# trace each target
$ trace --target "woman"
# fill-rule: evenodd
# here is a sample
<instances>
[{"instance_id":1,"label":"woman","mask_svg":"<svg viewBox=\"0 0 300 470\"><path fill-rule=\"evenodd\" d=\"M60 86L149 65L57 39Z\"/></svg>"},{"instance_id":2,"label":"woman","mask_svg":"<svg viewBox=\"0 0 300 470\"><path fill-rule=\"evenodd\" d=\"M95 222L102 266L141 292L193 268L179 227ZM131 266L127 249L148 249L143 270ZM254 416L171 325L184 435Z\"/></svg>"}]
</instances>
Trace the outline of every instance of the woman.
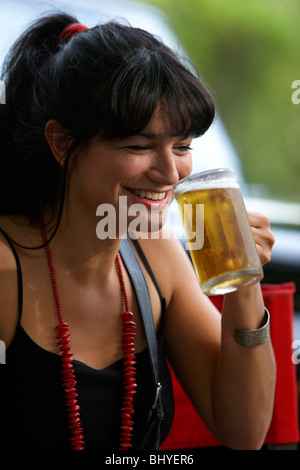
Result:
<instances>
[{"instance_id":1,"label":"woman","mask_svg":"<svg viewBox=\"0 0 300 470\"><path fill-rule=\"evenodd\" d=\"M257 347L249 348L236 342L233 332L236 328L243 330L265 329L265 312L259 284L225 295L222 318L201 291L188 258L177 240L148 237L134 243L133 254L118 256L122 241L133 218L130 210L136 202L146 209L147 228L151 230L153 211L159 209L163 219L171 201L173 184L191 173L190 142L207 130L214 118L214 107L210 96L202 84L164 44L145 31L113 23L87 29L65 13L38 20L17 42L6 59L3 76L6 86L6 105L1 107L1 228L0 337L7 347L4 386L5 399L0 401L6 418L2 424L4 448L74 449L153 449L164 440L171 426L173 407L168 360L205 423L223 444L235 449L260 448L271 420L275 377L274 356L269 338ZM119 213L122 197L127 197L126 225L117 223L116 236L96 237L97 207L107 203ZM269 261L274 241L266 218L258 214L248 214L262 265ZM159 378L153 381L153 340L146 341L150 322L156 327ZM145 278L144 299L150 298L152 311L145 320L141 315L145 305L134 286L136 259L138 284ZM125 246L131 251L132 241Z\"/></svg>"}]
</instances>

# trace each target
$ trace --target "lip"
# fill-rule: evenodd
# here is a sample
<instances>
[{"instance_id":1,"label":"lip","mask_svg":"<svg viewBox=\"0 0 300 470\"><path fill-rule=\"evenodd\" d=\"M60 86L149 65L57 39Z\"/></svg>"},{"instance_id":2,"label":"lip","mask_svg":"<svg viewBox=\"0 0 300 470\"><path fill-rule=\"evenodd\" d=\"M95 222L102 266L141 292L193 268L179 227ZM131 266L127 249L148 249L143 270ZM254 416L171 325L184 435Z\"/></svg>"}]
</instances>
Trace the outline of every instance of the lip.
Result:
<instances>
[{"instance_id":1,"label":"lip","mask_svg":"<svg viewBox=\"0 0 300 470\"><path fill-rule=\"evenodd\" d=\"M150 189L142 188L125 188L126 190L130 195L132 199L138 203L143 204L147 207L155 209L159 209L163 208L167 206L169 201L169 194L170 190L162 191L155 191ZM165 197L162 199L158 200L154 200L144 197L139 196L132 191L135 189L143 190L146 192L166 193Z\"/></svg>"}]
</instances>

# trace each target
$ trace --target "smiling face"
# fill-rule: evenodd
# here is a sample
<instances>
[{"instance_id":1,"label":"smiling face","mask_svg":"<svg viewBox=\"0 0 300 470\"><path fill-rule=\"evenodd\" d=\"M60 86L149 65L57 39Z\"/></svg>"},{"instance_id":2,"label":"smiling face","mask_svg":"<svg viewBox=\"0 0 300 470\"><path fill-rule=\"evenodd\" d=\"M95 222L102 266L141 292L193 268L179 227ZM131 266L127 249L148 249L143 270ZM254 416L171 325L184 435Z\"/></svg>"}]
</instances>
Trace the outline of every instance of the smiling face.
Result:
<instances>
[{"instance_id":1,"label":"smiling face","mask_svg":"<svg viewBox=\"0 0 300 470\"><path fill-rule=\"evenodd\" d=\"M89 212L94 216L97 207L101 204L112 204L115 208L119 209L120 196L127 196L127 210L135 204L142 204L147 210L147 215L149 222L155 211L160 211L164 220L165 219L168 208L173 199L173 186L180 179L189 175L192 168L192 162L190 145L192 141L192 136L183 136L173 135L167 117L161 109L157 108L147 126L140 134L112 141L101 141L94 139L80 154L71 176L69 201L73 206Z\"/></svg>"}]
</instances>

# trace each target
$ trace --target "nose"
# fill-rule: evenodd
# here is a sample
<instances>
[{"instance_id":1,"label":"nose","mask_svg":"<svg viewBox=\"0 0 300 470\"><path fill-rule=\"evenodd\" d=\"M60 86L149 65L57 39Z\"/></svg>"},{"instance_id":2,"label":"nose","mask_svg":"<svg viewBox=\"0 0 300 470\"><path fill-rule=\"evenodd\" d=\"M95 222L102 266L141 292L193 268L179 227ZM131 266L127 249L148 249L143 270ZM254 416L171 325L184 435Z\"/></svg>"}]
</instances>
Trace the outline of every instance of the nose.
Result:
<instances>
[{"instance_id":1,"label":"nose","mask_svg":"<svg viewBox=\"0 0 300 470\"><path fill-rule=\"evenodd\" d=\"M170 150L163 150L156 154L151 168L148 170L147 175L150 179L158 183L165 185L173 185L178 182L181 177L178 159Z\"/></svg>"}]
</instances>

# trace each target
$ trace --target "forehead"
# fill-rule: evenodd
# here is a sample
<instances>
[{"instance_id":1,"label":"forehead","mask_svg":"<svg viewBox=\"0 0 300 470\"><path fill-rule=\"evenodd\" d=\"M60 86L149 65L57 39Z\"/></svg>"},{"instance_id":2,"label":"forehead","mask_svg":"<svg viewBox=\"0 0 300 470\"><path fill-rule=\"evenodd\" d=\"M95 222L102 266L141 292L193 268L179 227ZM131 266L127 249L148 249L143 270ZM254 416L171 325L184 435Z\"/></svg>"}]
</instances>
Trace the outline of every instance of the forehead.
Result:
<instances>
[{"instance_id":1,"label":"forehead","mask_svg":"<svg viewBox=\"0 0 300 470\"><path fill-rule=\"evenodd\" d=\"M174 132L174 130L170 122L168 113L162 106L158 105L155 109L151 117L151 118L146 126L138 135L141 135L145 137L152 138L157 138L161 137L162 138L168 136L178 136L178 133Z\"/></svg>"},{"instance_id":2,"label":"forehead","mask_svg":"<svg viewBox=\"0 0 300 470\"><path fill-rule=\"evenodd\" d=\"M169 119L167 113L162 107L163 106L158 105L155 109L147 125L143 131L143 133L148 133L161 134L165 134L169 135L172 131Z\"/></svg>"}]
</instances>

